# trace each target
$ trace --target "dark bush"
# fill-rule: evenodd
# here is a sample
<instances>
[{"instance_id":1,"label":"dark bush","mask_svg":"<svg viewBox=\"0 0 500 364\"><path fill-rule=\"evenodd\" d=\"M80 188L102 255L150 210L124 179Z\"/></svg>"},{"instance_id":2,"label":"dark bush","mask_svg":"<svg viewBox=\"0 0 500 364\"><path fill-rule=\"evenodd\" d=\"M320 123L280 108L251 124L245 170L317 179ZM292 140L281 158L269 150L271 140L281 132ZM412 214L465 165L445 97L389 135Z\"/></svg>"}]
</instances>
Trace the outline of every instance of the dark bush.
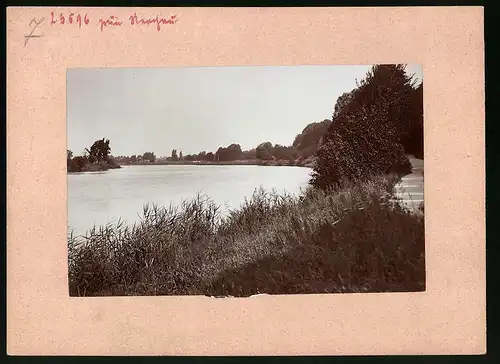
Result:
<instances>
[{"instance_id":1,"label":"dark bush","mask_svg":"<svg viewBox=\"0 0 500 364\"><path fill-rule=\"evenodd\" d=\"M71 172L81 172L88 162L87 158L83 156L77 156L68 161L68 171Z\"/></svg>"},{"instance_id":2,"label":"dark bush","mask_svg":"<svg viewBox=\"0 0 500 364\"><path fill-rule=\"evenodd\" d=\"M403 175L411 172L411 165L406 155L407 151L402 143L415 139L410 134L410 132L418 133L418 123L414 120L417 112L413 106L416 92L410 79L404 72L404 67L397 65L382 66L373 66L372 70L356 89L339 97L335 108L333 120L324 136L316 154L317 158L311 180L312 185L321 188L337 187L343 180L367 179L374 175L393 173Z\"/></svg>"}]
</instances>

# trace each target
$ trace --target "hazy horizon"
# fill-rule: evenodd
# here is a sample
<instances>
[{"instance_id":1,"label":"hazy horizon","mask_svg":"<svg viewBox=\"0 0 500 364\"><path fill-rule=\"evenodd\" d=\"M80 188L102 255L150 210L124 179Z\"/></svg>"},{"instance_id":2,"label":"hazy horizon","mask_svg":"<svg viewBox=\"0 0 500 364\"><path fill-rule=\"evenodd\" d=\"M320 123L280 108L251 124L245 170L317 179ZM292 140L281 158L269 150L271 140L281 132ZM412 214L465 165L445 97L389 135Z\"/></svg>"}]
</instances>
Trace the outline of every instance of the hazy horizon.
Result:
<instances>
[{"instance_id":1,"label":"hazy horizon","mask_svg":"<svg viewBox=\"0 0 500 364\"><path fill-rule=\"evenodd\" d=\"M275 144L290 145L297 134L310 123L331 119L335 102L340 95L356 87L356 81L363 78L372 65L336 66L256 66L232 67L142 68L68 69L67 74L67 148L79 155L96 140L104 137L110 140L111 155L130 155L154 152L157 157L168 156L174 148L186 155L203 151L214 152L221 146L225 147L232 143L240 144L243 150L254 148L262 142L269 141ZM421 80L423 75L421 65L408 65L407 72L413 73Z\"/></svg>"}]
</instances>

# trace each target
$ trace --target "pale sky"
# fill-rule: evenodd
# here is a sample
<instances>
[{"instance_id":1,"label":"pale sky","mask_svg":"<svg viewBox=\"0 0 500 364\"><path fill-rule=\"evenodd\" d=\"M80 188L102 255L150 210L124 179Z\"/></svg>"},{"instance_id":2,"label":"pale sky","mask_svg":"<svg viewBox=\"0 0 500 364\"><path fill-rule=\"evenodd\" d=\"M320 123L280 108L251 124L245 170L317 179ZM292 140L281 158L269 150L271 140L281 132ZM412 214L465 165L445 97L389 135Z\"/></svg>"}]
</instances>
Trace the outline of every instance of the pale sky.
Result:
<instances>
[{"instance_id":1,"label":"pale sky","mask_svg":"<svg viewBox=\"0 0 500 364\"><path fill-rule=\"evenodd\" d=\"M291 145L295 137L307 124L331 118L336 100L340 95L356 87L356 79L361 80L372 65L365 66L213 67L179 68L129 68L71 69L67 71L67 105L68 149L79 155L96 140L104 137L110 140L111 152L114 156L140 154L149 151L159 156L169 156L173 148L186 154L197 153L201 151L214 152L221 146L237 143L244 149L250 149L265 141L286 145ZM407 71L422 79L422 68L418 65L408 65Z\"/></svg>"}]
</instances>

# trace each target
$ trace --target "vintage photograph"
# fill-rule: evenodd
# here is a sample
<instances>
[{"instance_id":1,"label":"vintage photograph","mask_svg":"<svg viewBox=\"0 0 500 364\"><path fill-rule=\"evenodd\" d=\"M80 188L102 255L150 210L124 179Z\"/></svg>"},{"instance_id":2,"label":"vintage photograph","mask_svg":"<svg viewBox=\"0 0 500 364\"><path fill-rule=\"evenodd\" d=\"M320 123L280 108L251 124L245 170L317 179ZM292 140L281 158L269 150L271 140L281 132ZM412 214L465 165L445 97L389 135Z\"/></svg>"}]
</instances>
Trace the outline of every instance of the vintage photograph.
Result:
<instances>
[{"instance_id":1,"label":"vintage photograph","mask_svg":"<svg viewBox=\"0 0 500 364\"><path fill-rule=\"evenodd\" d=\"M213 297L247 297L259 294L355 293L425 291L424 165L423 72L418 64L378 64L368 65L204 67L178 68L133 68L67 69L68 278L70 296L123 296L202 295Z\"/></svg>"}]
</instances>

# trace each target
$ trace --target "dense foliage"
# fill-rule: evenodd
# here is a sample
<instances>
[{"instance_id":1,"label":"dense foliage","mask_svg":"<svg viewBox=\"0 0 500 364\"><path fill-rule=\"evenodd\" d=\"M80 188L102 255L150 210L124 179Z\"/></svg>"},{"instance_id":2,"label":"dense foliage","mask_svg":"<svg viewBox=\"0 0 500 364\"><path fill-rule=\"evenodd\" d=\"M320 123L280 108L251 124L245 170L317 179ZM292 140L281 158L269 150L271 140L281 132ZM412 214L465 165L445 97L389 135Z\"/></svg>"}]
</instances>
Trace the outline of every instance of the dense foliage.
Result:
<instances>
[{"instance_id":1,"label":"dense foliage","mask_svg":"<svg viewBox=\"0 0 500 364\"><path fill-rule=\"evenodd\" d=\"M242 154L242 150L240 145L234 143L225 148L224 147L220 147L215 154L215 160L220 161L232 161L236 160L241 159Z\"/></svg>"},{"instance_id":2,"label":"dense foliage","mask_svg":"<svg viewBox=\"0 0 500 364\"><path fill-rule=\"evenodd\" d=\"M67 171L70 172L95 171L100 170L105 170L111 168L119 168L118 162L112 157L111 152L110 141L104 138L94 142L90 148L85 148L85 155L73 157L73 153L71 150L67 150Z\"/></svg>"},{"instance_id":3,"label":"dense foliage","mask_svg":"<svg viewBox=\"0 0 500 364\"><path fill-rule=\"evenodd\" d=\"M406 155L410 152L416 152L420 144L414 139L423 140L421 133L423 129L422 104L417 101L421 88L416 88L412 77L406 74L404 65L378 65L373 67L364 80L362 80L356 89L339 97L335 106L332 122L328 128L317 151L317 158L311 181L312 186L323 188L337 187L343 180L367 179L374 175L393 173L402 175L411 172L411 165Z\"/></svg>"},{"instance_id":4,"label":"dense foliage","mask_svg":"<svg viewBox=\"0 0 500 364\"><path fill-rule=\"evenodd\" d=\"M156 161L156 157L154 153L155 152L145 152L142 157L142 160L150 163L154 163Z\"/></svg>"},{"instance_id":5,"label":"dense foliage","mask_svg":"<svg viewBox=\"0 0 500 364\"><path fill-rule=\"evenodd\" d=\"M91 149L86 148L87 156L89 163L94 163L107 162L108 157L111 151L110 145L110 141L103 138L103 139L95 141L90 148Z\"/></svg>"},{"instance_id":6,"label":"dense foliage","mask_svg":"<svg viewBox=\"0 0 500 364\"><path fill-rule=\"evenodd\" d=\"M294 141L292 146L296 149L297 153L300 157L305 159L313 156L316 154L317 148L323 136L330 125L332 120L325 119L324 121L320 122L310 123L303 129L302 133L297 135Z\"/></svg>"}]
</instances>

